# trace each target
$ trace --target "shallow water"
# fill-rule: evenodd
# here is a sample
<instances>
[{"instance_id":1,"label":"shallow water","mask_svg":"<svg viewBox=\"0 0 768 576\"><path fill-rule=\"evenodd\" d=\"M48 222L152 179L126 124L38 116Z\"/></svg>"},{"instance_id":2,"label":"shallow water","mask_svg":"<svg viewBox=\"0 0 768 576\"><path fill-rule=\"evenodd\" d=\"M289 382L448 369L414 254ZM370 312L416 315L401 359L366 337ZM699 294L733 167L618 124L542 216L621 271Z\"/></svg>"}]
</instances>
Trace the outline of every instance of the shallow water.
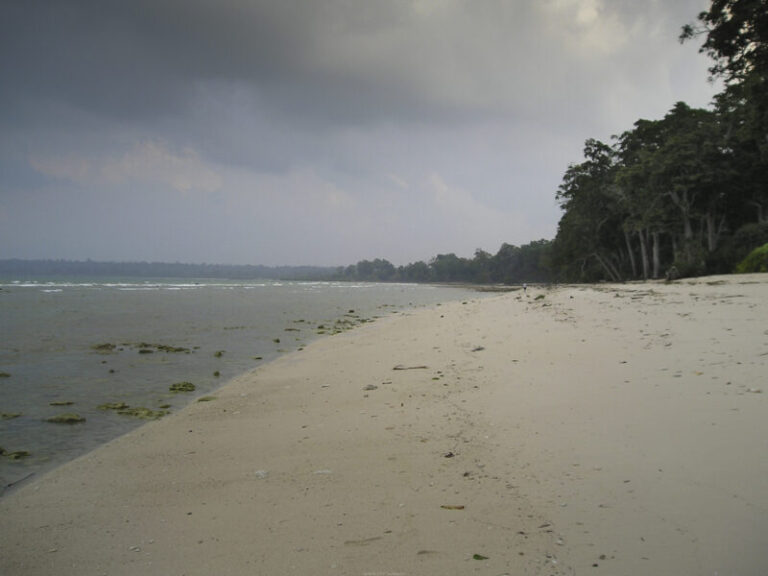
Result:
<instances>
[{"instance_id":1,"label":"shallow water","mask_svg":"<svg viewBox=\"0 0 768 576\"><path fill-rule=\"evenodd\" d=\"M131 406L175 411L199 397L211 393L231 378L289 351L295 351L317 337L398 311L479 296L465 289L419 285L394 284L254 281L250 282L163 280L140 282L133 280L93 281L77 280L48 282L0 281L0 372L10 376L0 378L0 445L7 453L0 457L0 492L29 475L37 474L74 458L142 424L143 420L97 408L104 403L122 402ZM85 423L68 425L48 423L47 418L71 412L86 418ZM192 382L196 389L191 393L170 393L169 386L180 381ZM13 462L6 454L23 450L31 455ZM188 352L166 352L155 345L189 349ZM116 346L112 351L99 351L93 347L107 343Z\"/></svg>"}]
</instances>

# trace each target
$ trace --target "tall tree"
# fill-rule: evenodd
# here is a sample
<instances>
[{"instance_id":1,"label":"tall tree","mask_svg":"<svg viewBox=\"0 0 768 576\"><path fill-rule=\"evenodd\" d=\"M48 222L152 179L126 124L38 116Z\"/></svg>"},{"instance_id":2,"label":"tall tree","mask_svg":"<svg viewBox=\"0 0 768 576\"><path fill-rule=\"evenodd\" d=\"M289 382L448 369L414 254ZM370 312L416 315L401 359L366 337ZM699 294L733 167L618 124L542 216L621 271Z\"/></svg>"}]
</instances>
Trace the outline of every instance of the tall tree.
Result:
<instances>
[{"instance_id":1,"label":"tall tree","mask_svg":"<svg viewBox=\"0 0 768 576\"><path fill-rule=\"evenodd\" d=\"M622 265L627 255L619 243L623 237L621 230L622 220L617 197L613 188L613 180L615 168L614 153L611 147L595 139L585 141L584 153L585 161L580 164L569 166L557 193L557 198L566 213L559 223L553 254L554 262L563 268L572 270L566 274L572 276L574 264L579 263L579 276L585 280L590 279L590 260L596 262L607 277L615 281L623 279Z\"/></svg>"},{"instance_id":2,"label":"tall tree","mask_svg":"<svg viewBox=\"0 0 768 576\"><path fill-rule=\"evenodd\" d=\"M633 277L639 277L635 262L632 237L637 237L639 244L643 278L658 277L661 269L661 252L660 245L662 234L668 234L670 230L668 202L658 184L651 176L653 166L662 143L662 129L660 121L637 120L633 129L622 134L617 140L618 167L615 180L616 190L625 214L623 225L625 240L632 264ZM651 270L651 257L653 266Z\"/></svg>"},{"instance_id":3,"label":"tall tree","mask_svg":"<svg viewBox=\"0 0 768 576\"><path fill-rule=\"evenodd\" d=\"M721 113L730 113L733 131L729 134L733 148L738 150L742 159L747 158L742 186L756 212L758 222L768 221L768 0L712 0L709 10L699 13L696 24L689 24L683 27L679 40L684 41L701 36L705 37L700 51L709 55L714 60L710 70L711 77L724 80L725 90L718 98L718 107Z\"/></svg>"}]
</instances>

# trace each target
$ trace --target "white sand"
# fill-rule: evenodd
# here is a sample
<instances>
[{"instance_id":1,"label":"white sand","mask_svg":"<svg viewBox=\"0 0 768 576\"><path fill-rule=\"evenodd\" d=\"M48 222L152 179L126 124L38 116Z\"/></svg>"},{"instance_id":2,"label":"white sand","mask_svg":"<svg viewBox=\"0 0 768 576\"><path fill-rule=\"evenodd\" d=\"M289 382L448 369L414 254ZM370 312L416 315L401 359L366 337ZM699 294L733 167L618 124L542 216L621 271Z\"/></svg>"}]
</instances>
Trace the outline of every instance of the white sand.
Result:
<instances>
[{"instance_id":1,"label":"white sand","mask_svg":"<svg viewBox=\"0 0 768 576\"><path fill-rule=\"evenodd\" d=\"M709 575L762 576L768 573L768 274L661 283L530 289L526 298L518 292L392 317L318 342L244 376L219 391L215 401L195 404L177 414L149 424L0 498L0 575L243 575L322 574L377 575L515 574Z\"/></svg>"}]
</instances>

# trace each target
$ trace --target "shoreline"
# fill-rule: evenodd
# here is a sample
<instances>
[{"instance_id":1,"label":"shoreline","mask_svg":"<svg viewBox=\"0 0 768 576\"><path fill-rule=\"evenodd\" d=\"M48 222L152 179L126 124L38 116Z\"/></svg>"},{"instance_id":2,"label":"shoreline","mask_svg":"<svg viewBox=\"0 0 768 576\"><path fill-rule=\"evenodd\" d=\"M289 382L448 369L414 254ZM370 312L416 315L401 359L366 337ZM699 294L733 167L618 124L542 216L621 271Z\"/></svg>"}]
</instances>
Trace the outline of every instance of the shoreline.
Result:
<instances>
[{"instance_id":1,"label":"shoreline","mask_svg":"<svg viewBox=\"0 0 768 576\"><path fill-rule=\"evenodd\" d=\"M315 342L230 381L208 402L192 404L180 412L144 426L15 489L0 499L0 573L213 574L366 574L380 573L577 574L605 568L615 574L762 574L768 571L768 466L766 462L768 337L761 308L768 302L768 274L680 280L672 283L529 287L529 297L513 292L407 312Z\"/></svg>"},{"instance_id":2,"label":"shoreline","mask_svg":"<svg viewBox=\"0 0 768 576\"><path fill-rule=\"evenodd\" d=\"M311 283L189 284L180 279L153 282L151 286L135 284L96 285L86 279L65 284L17 286L7 289L0 305L5 338L0 351L2 401L0 425L0 445L8 453L0 459L0 498L7 487L34 472L38 476L140 425L146 419L177 410L203 396L209 395L231 379L326 334L348 329L383 316L445 300L469 298L473 293L464 290L381 285L345 286ZM86 419L82 424L61 427L46 420L69 412ZM188 381L196 387L192 392L172 393L171 385ZM118 414L100 407L127 405L132 413ZM11 454L28 454L15 460Z\"/></svg>"}]
</instances>

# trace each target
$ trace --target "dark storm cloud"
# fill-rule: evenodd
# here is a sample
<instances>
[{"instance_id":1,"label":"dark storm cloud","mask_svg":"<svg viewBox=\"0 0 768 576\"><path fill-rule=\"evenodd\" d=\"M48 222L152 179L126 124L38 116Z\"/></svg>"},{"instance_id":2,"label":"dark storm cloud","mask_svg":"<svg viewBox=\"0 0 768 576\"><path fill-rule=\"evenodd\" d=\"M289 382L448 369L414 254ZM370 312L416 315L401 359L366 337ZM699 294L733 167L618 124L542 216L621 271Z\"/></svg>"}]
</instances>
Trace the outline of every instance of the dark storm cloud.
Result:
<instances>
[{"instance_id":1,"label":"dark storm cloud","mask_svg":"<svg viewBox=\"0 0 768 576\"><path fill-rule=\"evenodd\" d=\"M124 117L154 117L176 111L192 100L201 83L232 83L247 87L256 97L291 111L321 109L337 114L344 110L363 115L358 103L378 97L365 82L359 82L352 102L340 103L338 99L351 79L342 73L327 77L314 67L313 56L322 43L320 34L347 33L353 26L356 33L378 27L377 21L391 18L388 2L358 4L284 1L100 1L29 1L4 2L0 27L0 56L4 79L2 93L5 104L15 104L17 108L29 99L58 101L102 115Z\"/></svg>"},{"instance_id":2,"label":"dark storm cloud","mask_svg":"<svg viewBox=\"0 0 768 576\"><path fill-rule=\"evenodd\" d=\"M545 105L551 100L546 88L581 90L584 70L572 67L580 55L568 53L568 36L579 33L578 10L566 2L484 1L480 2L371 0L362 2L345 0L258 0L66 1L12 1L4 3L0 59L5 72L2 93L6 104L30 99L50 99L106 116L151 118L185 109L205 85L237 85L247 90L260 105L266 105L290 118L296 115L322 123L361 122L377 119L457 119L479 112L533 112L519 95L538 89ZM603 5L601 17L611 25L627 23L626 29L615 32L628 34L641 9L635 1ZM584 55L600 66L600 53Z\"/></svg>"},{"instance_id":3,"label":"dark storm cloud","mask_svg":"<svg viewBox=\"0 0 768 576\"><path fill-rule=\"evenodd\" d=\"M84 257L114 253L116 257L158 258L283 263L329 262L342 265L358 258L380 256L405 261L451 250L470 254L478 245L493 251L502 241L519 243L554 234L558 213L553 194L569 161L578 161L582 143L588 137L608 138L641 117L659 117L678 99L701 107L714 90L706 84L706 60L697 56L695 46L675 42L680 28L706 6L708 0L322 0L54 0L6 0L0 3L0 245L18 255ZM59 215L53 226L40 217L44 201L46 218ZM141 243L126 239L133 230L140 231Z\"/></svg>"}]
</instances>

